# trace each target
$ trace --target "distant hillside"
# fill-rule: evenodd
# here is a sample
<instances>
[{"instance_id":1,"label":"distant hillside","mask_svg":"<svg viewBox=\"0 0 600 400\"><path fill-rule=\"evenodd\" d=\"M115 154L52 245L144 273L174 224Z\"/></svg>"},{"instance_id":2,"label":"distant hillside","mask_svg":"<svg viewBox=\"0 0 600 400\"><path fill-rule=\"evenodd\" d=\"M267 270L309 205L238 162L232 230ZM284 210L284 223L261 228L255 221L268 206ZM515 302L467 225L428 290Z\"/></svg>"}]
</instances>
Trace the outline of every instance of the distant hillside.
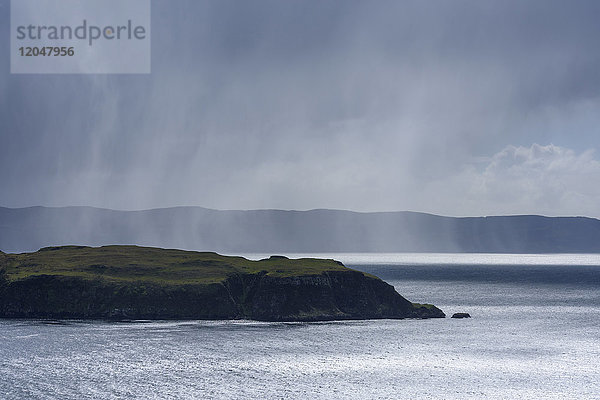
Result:
<instances>
[{"instance_id":1,"label":"distant hillside","mask_svg":"<svg viewBox=\"0 0 600 400\"><path fill-rule=\"evenodd\" d=\"M20 209L0 208L0 250L7 252L34 251L42 247L72 244L94 246L113 244L126 244L236 253L250 252L450 252L551 253L600 253L600 220L582 217L511 216L456 218L409 212L360 213L336 210L288 211L279 210L220 211L196 207L180 207L139 211L118 211L87 207L70 207L58 208L33 207Z\"/></svg>"}]
</instances>

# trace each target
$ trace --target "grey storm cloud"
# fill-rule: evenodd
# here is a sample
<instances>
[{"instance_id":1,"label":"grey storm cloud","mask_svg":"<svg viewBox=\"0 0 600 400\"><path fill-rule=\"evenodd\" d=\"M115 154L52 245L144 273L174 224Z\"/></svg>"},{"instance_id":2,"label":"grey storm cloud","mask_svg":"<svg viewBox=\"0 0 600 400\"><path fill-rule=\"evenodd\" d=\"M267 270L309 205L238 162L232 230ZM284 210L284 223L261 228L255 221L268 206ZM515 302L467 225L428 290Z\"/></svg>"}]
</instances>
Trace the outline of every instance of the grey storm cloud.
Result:
<instances>
[{"instance_id":1,"label":"grey storm cloud","mask_svg":"<svg viewBox=\"0 0 600 400\"><path fill-rule=\"evenodd\" d=\"M8 56L0 64L0 206L89 205L123 209L194 205L224 209L277 208L341 208L357 210L411 210L454 215L521 213L600 215L599 193L584 183L586 179L600 180L596 150L600 136L600 4L596 1L255 1L152 1L152 73L148 75L10 75ZM9 1L0 0L1 52L9 53Z\"/></svg>"}]
</instances>

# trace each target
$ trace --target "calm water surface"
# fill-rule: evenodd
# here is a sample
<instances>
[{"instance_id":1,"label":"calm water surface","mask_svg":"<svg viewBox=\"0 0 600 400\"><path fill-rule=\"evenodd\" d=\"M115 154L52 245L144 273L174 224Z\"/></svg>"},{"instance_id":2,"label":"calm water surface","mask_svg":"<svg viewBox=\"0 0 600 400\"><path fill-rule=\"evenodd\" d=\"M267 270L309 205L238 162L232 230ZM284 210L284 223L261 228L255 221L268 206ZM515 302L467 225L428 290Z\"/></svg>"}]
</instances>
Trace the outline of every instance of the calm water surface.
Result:
<instances>
[{"instance_id":1,"label":"calm water surface","mask_svg":"<svg viewBox=\"0 0 600 400\"><path fill-rule=\"evenodd\" d=\"M473 318L465 320L385 320L318 323L281 323L189 321L181 322L117 323L71 321L61 322L0 320L0 399L108 399L245 398L468 399L600 399L600 255L510 255L328 254L319 256L338 259L350 267L374 274L394 285L399 292L412 301L434 303L449 315L455 312L470 312Z\"/></svg>"}]
</instances>

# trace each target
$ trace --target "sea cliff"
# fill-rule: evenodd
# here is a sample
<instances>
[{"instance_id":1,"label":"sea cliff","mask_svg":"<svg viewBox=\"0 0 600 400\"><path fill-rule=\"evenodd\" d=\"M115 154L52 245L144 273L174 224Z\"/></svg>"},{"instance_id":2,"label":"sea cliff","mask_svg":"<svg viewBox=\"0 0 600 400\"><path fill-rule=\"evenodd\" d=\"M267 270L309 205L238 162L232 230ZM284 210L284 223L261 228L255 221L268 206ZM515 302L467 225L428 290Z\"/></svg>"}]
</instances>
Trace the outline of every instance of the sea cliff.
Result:
<instances>
[{"instance_id":1,"label":"sea cliff","mask_svg":"<svg viewBox=\"0 0 600 400\"><path fill-rule=\"evenodd\" d=\"M376 277L344 267L341 263L333 260L305 259L291 260L284 257L274 257L258 261L252 261L239 257L228 257L215 254L129 246L108 246L96 248L77 246L66 246L41 249L36 253L13 254L0 254L0 318L131 319L249 319L267 321L305 321L389 318L436 318L446 316L436 306L411 303L395 291L393 287Z\"/></svg>"}]
</instances>

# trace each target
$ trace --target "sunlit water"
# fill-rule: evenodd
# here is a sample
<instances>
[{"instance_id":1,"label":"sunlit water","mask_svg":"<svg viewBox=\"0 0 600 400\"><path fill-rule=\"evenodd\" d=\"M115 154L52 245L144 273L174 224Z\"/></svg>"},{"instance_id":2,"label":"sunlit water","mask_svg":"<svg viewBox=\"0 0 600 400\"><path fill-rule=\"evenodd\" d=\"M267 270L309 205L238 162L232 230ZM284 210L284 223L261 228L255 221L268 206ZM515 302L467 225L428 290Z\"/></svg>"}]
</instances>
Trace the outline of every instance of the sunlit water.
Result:
<instances>
[{"instance_id":1,"label":"sunlit water","mask_svg":"<svg viewBox=\"0 0 600 400\"><path fill-rule=\"evenodd\" d=\"M379 276L394 285L399 292L412 301L435 303L449 315L455 312L470 312L473 319L386 320L314 323L207 322L203 321L135 323L115 323L70 321L57 324L39 321L0 321L0 399L73 399L134 398L138 399L213 398L309 398L491 399L599 399L600 392L600 257L596 255L525 256L517 255L392 255L326 254L326 258L336 258L350 266Z\"/></svg>"}]
</instances>

